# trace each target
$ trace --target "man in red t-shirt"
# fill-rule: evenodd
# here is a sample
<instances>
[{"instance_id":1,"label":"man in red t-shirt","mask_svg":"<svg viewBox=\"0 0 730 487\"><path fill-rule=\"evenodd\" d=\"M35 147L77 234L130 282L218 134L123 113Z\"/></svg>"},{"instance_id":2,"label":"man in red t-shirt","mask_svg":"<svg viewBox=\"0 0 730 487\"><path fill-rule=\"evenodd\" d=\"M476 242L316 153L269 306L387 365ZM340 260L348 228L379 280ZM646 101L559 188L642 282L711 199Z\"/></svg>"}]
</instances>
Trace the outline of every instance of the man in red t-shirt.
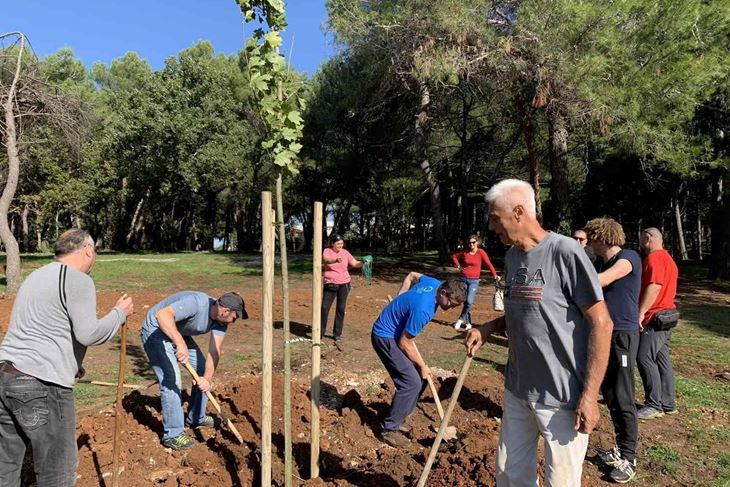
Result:
<instances>
[{"instance_id":1,"label":"man in red t-shirt","mask_svg":"<svg viewBox=\"0 0 730 487\"><path fill-rule=\"evenodd\" d=\"M639 305L639 316L641 335L637 359L637 363L644 387L645 395L645 404L638 412L639 419L646 420L677 412L674 374L669 353L669 344L673 330L656 330L652 324L655 314L660 311L675 308L674 300L677 288L678 268L670 255L663 247L662 233L656 228L647 228L641 232L640 245L642 252L646 255L642 267L642 281Z\"/></svg>"}]
</instances>

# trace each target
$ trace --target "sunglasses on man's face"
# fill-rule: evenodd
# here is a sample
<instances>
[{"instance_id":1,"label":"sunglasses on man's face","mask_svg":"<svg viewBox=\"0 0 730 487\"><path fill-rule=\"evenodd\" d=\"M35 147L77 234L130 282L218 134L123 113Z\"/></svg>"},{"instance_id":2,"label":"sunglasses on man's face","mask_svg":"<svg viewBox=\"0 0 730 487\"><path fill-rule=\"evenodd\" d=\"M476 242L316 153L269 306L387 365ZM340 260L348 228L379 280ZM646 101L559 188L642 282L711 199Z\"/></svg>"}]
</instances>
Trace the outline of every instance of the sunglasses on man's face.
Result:
<instances>
[{"instance_id":1,"label":"sunglasses on man's face","mask_svg":"<svg viewBox=\"0 0 730 487\"><path fill-rule=\"evenodd\" d=\"M576 236L572 237L577 241L582 242L587 240L587 238Z\"/></svg>"}]
</instances>

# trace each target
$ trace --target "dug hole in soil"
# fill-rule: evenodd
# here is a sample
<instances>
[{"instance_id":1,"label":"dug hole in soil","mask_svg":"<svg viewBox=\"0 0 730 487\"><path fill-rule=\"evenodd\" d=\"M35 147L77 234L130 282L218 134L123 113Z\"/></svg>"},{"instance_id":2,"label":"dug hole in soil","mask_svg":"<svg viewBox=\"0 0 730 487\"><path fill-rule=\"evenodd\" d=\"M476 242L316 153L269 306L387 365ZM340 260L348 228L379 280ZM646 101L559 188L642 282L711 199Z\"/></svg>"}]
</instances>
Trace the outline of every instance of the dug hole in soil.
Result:
<instances>
[{"instance_id":1,"label":"dug hole in soil","mask_svg":"<svg viewBox=\"0 0 730 487\"><path fill-rule=\"evenodd\" d=\"M397 450L378 441L376 433L389 404L393 392L391 382L385 382L364 400L354 388L340 395L333 387L323 383L320 419L321 432L320 479L309 480L309 459L310 409L309 384L292 382L292 433L295 485L376 486L396 486L415 485L421 473L439 424L437 410L428 392L424 393L418 407L405 424L411 428L411 446L406 450ZM258 376L251 375L238 379L215 393L243 438L245 444L239 444L233 434L224 428L187 431L199 444L183 453L166 449L159 444L162 428L159 397L156 393L133 391L123 399L124 414L120 444L121 484L127 487L156 485L173 486L247 486L260 484L260 458L261 382ZM502 392L494 377L467 378L452 419L461 439L442 447L429 477L429 485L493 485L494 460L501 410ZM80 450L78 486L85 487L111 484L114 419L113 407L79 420L77 434ZM283 410L280 401L274 401L272 447L272 481L274 485L284 485L284 462ZM456 381L452 376L437 383L441 397L449 397ZM283 397L283 380L281 375L274 375L272 396Z\"/></svg>"}]
</instances>

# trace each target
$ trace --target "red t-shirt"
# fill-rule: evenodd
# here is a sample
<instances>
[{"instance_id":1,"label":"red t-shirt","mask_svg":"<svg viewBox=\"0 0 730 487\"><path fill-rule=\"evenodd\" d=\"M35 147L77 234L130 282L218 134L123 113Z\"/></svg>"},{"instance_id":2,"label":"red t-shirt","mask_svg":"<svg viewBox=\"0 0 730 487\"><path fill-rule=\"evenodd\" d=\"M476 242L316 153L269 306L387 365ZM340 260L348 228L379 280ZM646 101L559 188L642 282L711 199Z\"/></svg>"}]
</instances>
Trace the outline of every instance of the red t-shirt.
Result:
<instances>
[{"instance_id":1,"label":"red t-shirt","mask_svg":"<svg viewBox=\"0 0 730 487\"><path fill-rule=\"evenodd\" d=\"M481 266L483 262L495 279L497 274L486 252L480 248L473 255L468 251L464 251L458 252L452 255L452 261L455 267L461 267L462 277L469 279L478 279L481 274Z\"/></svg>"},{"instance_id":2,"label":"red t-shirt","mask_svg":"<svg viewBox=\"0 0 730 487\"><path fill-rule=\"evenodd\" d=\"M672 309L676 307L674 301L677 289L678 269L670 254L664 249L652 251L644 260L642 266L641 292L642 296L646 288L650 284L660 284L661 288L655 301L647 311L642 324L646 324L650 322L656 312L667 309Z\"/></svg>"}]
</instances>

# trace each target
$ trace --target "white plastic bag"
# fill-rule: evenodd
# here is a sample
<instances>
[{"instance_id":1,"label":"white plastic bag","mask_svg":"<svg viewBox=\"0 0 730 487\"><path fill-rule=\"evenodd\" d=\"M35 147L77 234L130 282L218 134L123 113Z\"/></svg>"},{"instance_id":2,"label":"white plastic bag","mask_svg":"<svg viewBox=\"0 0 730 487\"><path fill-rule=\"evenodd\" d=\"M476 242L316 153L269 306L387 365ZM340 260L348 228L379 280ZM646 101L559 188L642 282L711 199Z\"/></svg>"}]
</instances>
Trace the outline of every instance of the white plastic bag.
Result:
<instances>
[{"instance_id":1,"label":"white plastic bag","mask_svg":"<svg viewBox=\"0 0 730 487\"><path fill-rule=\"evenodd\" d=\"M493 309L496 311L504 311L504 289L498 285L495 286L495 291L493 299Z\"/></svg>"}]
</instances>

